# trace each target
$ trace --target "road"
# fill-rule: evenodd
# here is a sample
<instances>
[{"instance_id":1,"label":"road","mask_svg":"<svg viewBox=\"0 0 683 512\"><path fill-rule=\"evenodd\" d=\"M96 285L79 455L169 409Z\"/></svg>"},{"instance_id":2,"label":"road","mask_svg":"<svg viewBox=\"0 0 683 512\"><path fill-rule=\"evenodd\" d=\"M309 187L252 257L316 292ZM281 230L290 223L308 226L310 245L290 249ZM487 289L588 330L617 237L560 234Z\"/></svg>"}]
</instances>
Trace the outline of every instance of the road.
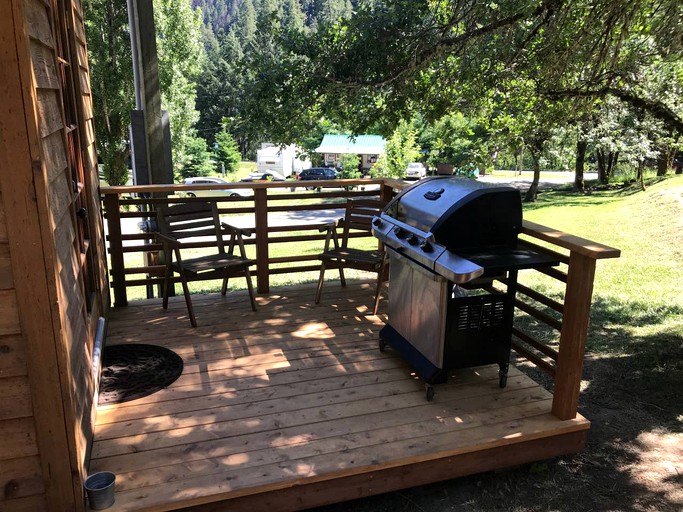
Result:
<instances>
[{"instance_id":1,"label":"road","mask_svg":"<svg viewBox=\"0 0 683 512\"><path fill-rule=\"evenodd\" d=\"M269 226L283 226L296 224L317 223L329 222L344 217L344 208L316 211L277 212L269 214L268 220ZM496 171L496 176L489 175L477 178L483 182L508 185L525 190L532 183L532 177L526 172L520 177L516 171ZM574 172L543 172L539 187L548 188L558 185L572 183L574 179ZM242 215L229 217L230 223L242 228L254 228L254 215ZM122 219L123 233L135 233L139 232L136 219ZM585 173L585 180L591 180L597 179L597 173Z\"/></svg>"}]
</instances>

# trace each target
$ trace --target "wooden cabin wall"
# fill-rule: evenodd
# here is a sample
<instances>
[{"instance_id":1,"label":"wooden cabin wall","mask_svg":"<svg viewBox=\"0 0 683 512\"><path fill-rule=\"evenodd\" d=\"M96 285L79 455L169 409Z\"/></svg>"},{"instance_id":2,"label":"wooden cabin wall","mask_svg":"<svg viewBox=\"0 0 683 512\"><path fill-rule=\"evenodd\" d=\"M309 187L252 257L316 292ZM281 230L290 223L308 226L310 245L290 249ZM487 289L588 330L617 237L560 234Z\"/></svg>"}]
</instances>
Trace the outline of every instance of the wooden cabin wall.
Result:
<instances>
[{"instance_id":1,"label":"wooden cabin wall","mask_svg":"<svg viewBox=\"0 0 683 512\"><path fill-rule=\"evenodd\" d=\"M56 0L0 0L0 101L0 363L0 483L0 510L79 510L83 509L82 482L86 474L93 427L95 378L92 366L92 354L98 319L105 314L109 303L97 172L86 47L80 2Z\"/></svg>"},{"instance_id":2,"label":"wooden cabin wall","mask_svg":"<svg viewBox=\"0 0 683 512\"><path fill-rule=\"evenodd\" d=\"M45 508L45 491L43 481L43 475L36 436L35 418L32 409L32 403L26 358L26 349L20 326L17 295L14 286L14 279L10 257L8 235L3 197L0 192L0 440L0 510L41 510Z\"/></svg>"}]
</instances>

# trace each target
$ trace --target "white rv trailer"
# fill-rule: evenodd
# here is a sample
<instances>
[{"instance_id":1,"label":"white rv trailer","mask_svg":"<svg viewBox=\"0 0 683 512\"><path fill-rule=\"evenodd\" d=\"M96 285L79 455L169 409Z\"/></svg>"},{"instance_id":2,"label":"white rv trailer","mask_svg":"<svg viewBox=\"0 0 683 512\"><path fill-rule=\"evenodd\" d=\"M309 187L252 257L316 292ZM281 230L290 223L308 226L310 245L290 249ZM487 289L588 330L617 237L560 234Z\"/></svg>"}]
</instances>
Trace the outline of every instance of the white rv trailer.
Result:
<instances>
[{"instance_id":1,"label":"white rv trailer","mask_svg":"<svg viewBox=\"0 0 683 512\"><path fill-rule=\"evenodd\" d=\"M273 144L267 143L263 143L261 149L257 151L257 172L264 172L267 170L273 170L278 172L285 176L289 176L293 174L298 174L303 170L311 167L311 162L307 159L302 160L297 157L298 149L294 144L282 148Z\"/></svg>"}]
</instances>

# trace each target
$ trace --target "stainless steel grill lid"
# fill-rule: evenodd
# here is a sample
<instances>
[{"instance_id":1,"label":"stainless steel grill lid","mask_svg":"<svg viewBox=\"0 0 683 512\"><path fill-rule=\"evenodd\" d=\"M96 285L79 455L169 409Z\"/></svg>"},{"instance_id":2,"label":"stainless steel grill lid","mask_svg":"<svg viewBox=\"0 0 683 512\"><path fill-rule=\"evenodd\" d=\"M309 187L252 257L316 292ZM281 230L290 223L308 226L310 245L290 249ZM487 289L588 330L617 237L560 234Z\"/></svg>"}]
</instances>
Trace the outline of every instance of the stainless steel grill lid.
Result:
<instances>
[{"instance_id":1,"label":"stainless steel grill lid","mask_svg":"<svg viewBox=\"0 0 683 512\"><path fill-rule=\"evenodd\" d=\"M381 216L373 221L374 234L395 252L399 252L424 267L445 277L455 283L463 283L480 276L489 265L497 266L504 265L513 260L517 244L517 238L522 226L522 209L520 192L513 187L502 187L458 177L439 177L422 180L396 196L387 206ZM516 258L520 262L524 258Z\"/></svg>"},{"instance_id":2,"label":"stainless steel grill lid","mask_svg":"<svg viewBox=\"0 0 683 512\"><path fill-rule=\"evenodd\" d=\"M420 181L397 196L385 209L385 214L397 221L413 227L423 232L433 234L437 242L451 251L457 252L482 248L514 248L522 225L522 205L519 191L512 187L494 185L460 177L438 177Z\"/></svg>"}]
</instances>

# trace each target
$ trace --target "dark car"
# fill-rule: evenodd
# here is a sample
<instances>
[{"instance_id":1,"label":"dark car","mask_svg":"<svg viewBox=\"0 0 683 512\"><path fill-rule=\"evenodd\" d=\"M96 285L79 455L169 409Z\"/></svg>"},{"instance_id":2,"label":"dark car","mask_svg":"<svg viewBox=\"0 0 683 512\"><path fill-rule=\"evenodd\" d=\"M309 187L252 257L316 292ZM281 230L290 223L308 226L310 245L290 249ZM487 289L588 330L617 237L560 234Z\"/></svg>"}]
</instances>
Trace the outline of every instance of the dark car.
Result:
<instances>
[{"instance_id":1,"label":"dark car","mask_svg":"<svg viewBox=\"0 0 683 512\"><path fill-rule=\"evenodd\" d=\"M298 176L298 180L320 180L337 179L337 172L331 168L316 167L313 168L302 170Z\"/></svg>"},{"instance_id":2,"label":"dark car","mask_svg":"<svg viewBox=\"0 0 683 512\"><path fill-rule=\"evenodd\" d=\"M672 162L672 167L674 170L676 174L680 174L683 170L683 152L677 152L674 156Z\"/></svg>"},{"instance_id":3,"label":"dark car","mask_svg":"<svg viewBox=\"0 0 683 512\"><path fill-rule=\"evenodd\" d=\"M313 180L332 180L337 178L338 174L334 169L330 168L318 167L307 169L301 171L298 176L298 180L306 181ZM318 188L316 187L305 187L308 189Z\"/></svg>"}]
</instances>

